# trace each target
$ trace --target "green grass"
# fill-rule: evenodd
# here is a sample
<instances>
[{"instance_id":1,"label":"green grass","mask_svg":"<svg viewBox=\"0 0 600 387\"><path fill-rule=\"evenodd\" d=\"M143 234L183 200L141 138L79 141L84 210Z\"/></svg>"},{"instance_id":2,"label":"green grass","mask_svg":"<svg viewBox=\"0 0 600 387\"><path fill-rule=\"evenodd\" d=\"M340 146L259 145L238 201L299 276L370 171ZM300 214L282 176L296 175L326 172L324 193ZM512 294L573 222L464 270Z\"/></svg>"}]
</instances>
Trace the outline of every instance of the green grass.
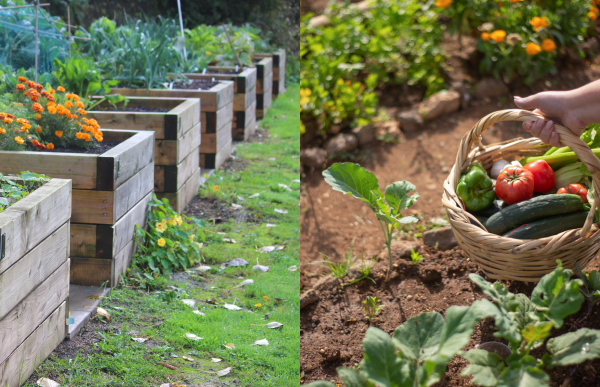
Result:
<instances>
[{"instance_id":1,"label":"green grass","mask_svg":"<svg viewBox=\"0 0 600 387\"><path fill-rule=\"evenodd\" d=\"M235 167L227 171L217 171L200 189L201 196L217 198L230 207L233 202L243 205L248 214L261 221L257 223L236 223L208 224L205 230L207 239L203 252L205 263L213 267L209 272L193 277L201 286L194 286L187 282L164 281L163 285L175 285L185 289L190 298L195 299L203 316L193 314L192 309L177 300L169 304L158 299L155 293L133 288L130 281L114 290L101 304L111 315L111 321L97 327L101 339L72 360L52 356L38 368L36 377L49 377L64 386L159 386L163 383L179 381L183 385L202 385L207 379L228 382L238 379L242 386L299 386L299 317L299 271L287 270L294 265L299 266L300 241L299 210L299 114L299 85L292 85L286 93L277 99L260 126L268 130L268 136L257 142L240 144L236 151ZM219 269L220 264L234 258L244 258L251 264L246 268ZM234 303L244 310L233 311L205 302L214 299L219 304ZM259 251L262 246L285 245L282 250L265 253ZM254 272L251 267L258 263L271 267L267 273ZM235 287L240 281L238 276L256 281L242 288ZM283 324L281 329L268 329L263 325L274 320ZM234 367L229 375L219 378L215 372L228 367ZM204 338L199 341L188 340L184 335L189 332ZM267 338L269 346L251 345L257 340ZM179 368L171 370L154 363L163 362ZM133 342L132 337L149 338L145 343ZM236 239L236 244L222 242L224 237ZM211 357L222 358L222 362L210 363ZM235 349L224 348L226 343L234 343ZM192 357L194 362L183 360L181 356ZM288 211L284 214L276 213L275 208ZM260 193L259 197L249 198L254 193ZM277 227L265 227L268 222ZM291 190L279 185L286 184Z\"/></svg>"}]
</instances>

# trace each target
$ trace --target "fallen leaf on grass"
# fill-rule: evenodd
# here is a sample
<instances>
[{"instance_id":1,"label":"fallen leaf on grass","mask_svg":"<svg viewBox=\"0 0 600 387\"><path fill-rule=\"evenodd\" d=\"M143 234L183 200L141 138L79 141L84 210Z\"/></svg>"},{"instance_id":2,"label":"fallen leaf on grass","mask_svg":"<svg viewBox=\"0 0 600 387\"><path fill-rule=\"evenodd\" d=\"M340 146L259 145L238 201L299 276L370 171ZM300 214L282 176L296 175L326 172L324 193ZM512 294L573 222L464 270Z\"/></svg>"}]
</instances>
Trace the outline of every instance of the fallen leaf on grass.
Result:
<instances>
[{"instance_id":1,"label":"fallen leaf on grass","mask_svg":"<svg viewBox=\"0 0 600 387\"><path fill-rule=\"evenodd\" d=\"M232 207L236 209L240 209L244 207L235 203L232 203Z\"/></svg>"},{"instance_id":2,"label":"fallen leaf on grass","mask_svg":"<svg viewBox=\"0 0 600 387\"><path fill-rule=\"evenodd\" d=\"M292 189L288 186L284 184L279 183L278 186L284 188L289 191L292 191Z\"/></svg>"},{"instance_id":3,"label":"fallen leaf on grass","mask_svg":"<svg viewBox=\"0 0 600 387\"><path fill-rule=\"evenodd\" d=\"M287 214L288 212L287 210L279 209L275 208L277 209L274 209L274 213L275 212L283 214Z\"/></svg>"},{"instance_id":4,"label":"fallen leaf on grass","mask_svg":"<svg viewBox=\"0 0 600 387\"><path fill-rule=\"evenodd\" d=\"M300 183L300 179L294 179L293 182L296 183Z\"/></svg>"},{"instance_id":5,"label":"fallen leaf on grass","mask_svg":"<svg viewBox=\"0 0 600 387\"><path fill-rule=\"evenodd\" d=\"M272 157L268 159L271 161L275 161L277 159L273 157Z\"/></svg>"},{"instance_id":6,"label":"fallen leaf on grass","mask_svg":"<svg viewBox=\"0 0 600 387\"><path fill-rule=\"evenodd\" d=\"M183 356L182 355L182 359L192 362L194 361L194 359L189 357Z\"/></svg>"},{"instance_id":7,"label":"fallen leaf on grass","mask_svg":"<svg viewBox=\"0 0 600 387\"><path fill-rule=\"evenodd\" d=\"M194 313L201 316L205 316L205 314L197 310L194 310L193 313Z\"/></svg>"},{"instance_id":8,"label":"fallen leaf on grass","mask_svg":"<svg viewBox=\"0 0 600 387\"><path fill-rule=\"evenodd\" d=\"M229 368L226 368L222 370L217 372L217 374L219 377L224 376L230 373L232 368L231 367L227 367Z\"/></svg>"},{"instance_id":9,"label":"fallen leaf on grass","mask_svg":"<svg viewBox=\"0 0 600 387\"><path fill-rule=\"evenodd\" d=\"M240 258L236 258L224 264L226 266L232 267L245 266L249 265L248 261L245 260Z\"/></svg>"},{"instance_id":10,"label":"fallen leaf on grass","mask_svg":"<svg viewBox=\"0 0 600 387\"><path fill-rule=\"evenodd\" d=\"M46 387L60 387L59 383L56 382L50 379L44 378L40 378L36 383L39 385L37 386Z\"/></svg>"},{"instance_id":11,"label":"fallen leaf on grass","mask_svg":"<svg viewBox=\"0 0 600 387\"><path fill-rule=\"evenodd\" d=\"M264 272L268 272L269 270L269 266L258 265L254 265L252 270Z\"/></svg>"},{"instance_id":12,"label":"fallen leaf on grass","mask_svg":"<svg viewBox=\"0 0 600 387\"><path fill-rule=\"evenodd\" d=\"M298 269L296 265L294 265L288 268L288 270L292 272L297 270Z\"/></svg>"},{"instance_id":13,"label":"fallen leaf on grass","mask_svg":"<svg viewBox=\"0 0 600 387\"><path fill-rule=\"evenodd\" d=\"M103 317L106 318L107 321L110 320L110 314L104 309L100 307L97 307L97 313L98 315Z\"/></svg>"},{"instance_id":14,"label":"fallen leaf on grass","mask_svg":"<svg viewBox=\"0 0 600 387\"><path fill-rule=\"evenodd\" d=\"M203 272L210 270L211 268L212 267L208 266L202 265L204 266L201 266L189 269L192 271L196 271Z\"/></svg>"},{"instance_id":15,"label":"fallen leaf on grass","mask_svg":"<svg viewBox=\"0 0 600 387\"><path fill-rule=\"evenodd\" d=\"M223 346L225 347L230 350L235 349L235 345L232 343L228 343Z\"/></svg>"},{"instance_id":16,"label":"fallen leaf on grass","mask_svg":"<svg viewBox=\"0 0 600 387\"><path fill-rule=\"evenodd\" d=\"M185 336L189 339L196 341L202 340L203 338L197 336L197 335L190 333L186 333Z\"/></svg>"},{"instance_id":17,"label":"fallen leaf on grass","mask_svg":"<svg viewBox=\"0 0 600 387\"><path fill-rule=\"evenodd\" d=\"M171 370L177 370L178 368L174 366L170 365L166 363L158 362L155 363L158 365L160 365L167 368Z\"/></svg>"},{"instance_id":18,"label":"fallen leaf on grass","mask_svg":"<svg viewBox=\"0 0 600 387\"><path fill-rule=\"evenodd\" d=\"M223 238L223 240L222 238L223 242L227 242L235 244L237 243L235 239L229 238Z\"/></svg>"},{"instance_id":19,"label":"fallen leaf on grass","mask_svg":"<svg viewBox=\"0 0 600 387\"><path fill-rule=\"evenodd\" d=\"M250 196L248 197L250 198L254 198L260 196L260 193L256 193Z\"/></svg>"},{"instance_id":20,"label":"fallen leaf on grass","mask_svg":"<svg viewBox=\"0 0 600 387\"><path fill-rule=\"evenodd\" d=\"M226 233L222 232L217 232L218 235L226 235Z\"/></svg>"},{"instance_id":21,"label":"fallen leaf on grass","mask_svg":"<svg viewBox=\"0 0 600 387\"><path fill-rule=\"evenodd\" d=\"M186 385L177 383L164 383L166 384L161 384L161 386L159 387L187 387Z\"/></svg>"},{"instance_id":22,"label":"fallen leaf on grass","mask_svg":"<svg viewBox=\"0 0 600 387\"><path fill-rule=\"evenodd\" d=\"M278 225L274 224L267 223L266 226L267 227L275 227Z\"/></svg>"},{"instance_id":23,"label":"fallen leaf on grass","mask_svg":"<svg viewBox=\"0 0 600 387\"><path fill-rule=\"evenodd\" d=\"M93 299L98 300L102 298L104 298L104 296L87 296L89 297L85 297L85 299ZM49 380L48 378L47 380Z\"/></svg>"},{"instance_id":24,"label":"fallen leaf on grass","mask_svg":"<svg viewBox=\"0 0 600 387\"><path fill-rule=\"evenodd\" d=\"M237 196L238 200L243 201L244 201L244 198L238 195Z\"/></svg>"},{"instance_id":25,"label":"fallen leaf on grass","mask_svg":"<svg viewBox=\"0 0 600 387\"><path fill-rule=\"evenodd\" d=\"M114 309L120 310L124 310L124 308L120 307L111 307Z\"/></svg>"},{"instance_id":26,"label":"fallen leaf on grass","mask_svg":"<svg viewBox=\"0 0 600 387\"><path fill-rule=\"evenodd\" d=\"M219 358L211 358L211 361L217 363L215 362L220 362L223 360Z\"/></svg>"},{"instance_id":27,"label":"fallen leaf on grass","mask_svg":"<svg viewBox=\"0 0 600 387\"><path fill-rule=\"evenodd\" d=\"M271 322L266 325L267 328L274 329L278 328L284 325L278 322Z\"/></svg>"},{"instance_id":28,"label":"fallen leaf on grass","mask_svg":"<svg viewBox=\"0 0 600 387\"><path fill-rule=\"evenodd\" d=\"M264 253L273 252L271 251L281 250L285 248L284 246L276 245L274 246L265 246L259 250L261 251L260 252Z\"/></svg>"},{"instance_id":29,"label":"fallen leaf on grass","mask_svg":"<svg viewBox=\"0 0 600 387\"><path fill-rule=\"evenodd\" d=\"M226 309L231 310L240 310L243 309L235 305L231 304L225 304L223 305Z\"/></svg>"},{"instance_id":30,"label":"fallen leaf on grass","mask_svg":"<svg viewBox=\"0 0 600 387\"><path fill-rule=\"evenodd\" d=\"M181 301L186 305L194 309L197 309L196 305L196 301L192 299L182 299Z\"/></svg>"},{"instance_id":31,"label":"fallen leaf on grass","mask_svg":"<svg viewBox=\"0 0 600 387\"><path fill-rule=\"evenodd\" d=\"M132 340L138 342L142 343L148 340L147 338L138 338L132 337Z\"/></svg>"},{"instance_id":32,"label":"fallen leaf on grass","mask_svg":"<svg viewBox=\"0 0 600 387\"><path fill-rule=\"evenodd\" d=\"M248 279L243 281L237 286L239 287L254 283L254 280L250 279Z\"/></svg>"},{"instance_id":33,"label":"fallen leaf on grass","mask_svg":"<svg viewBox=\"0 0 600 387\"><path fill-rule=\"evenodd\" d=\"M253 343L252 345L256 345L267 346L269 345L269 343L267 339L261 339L263 340L258 340Z\"/></svg>"}]
</instances>

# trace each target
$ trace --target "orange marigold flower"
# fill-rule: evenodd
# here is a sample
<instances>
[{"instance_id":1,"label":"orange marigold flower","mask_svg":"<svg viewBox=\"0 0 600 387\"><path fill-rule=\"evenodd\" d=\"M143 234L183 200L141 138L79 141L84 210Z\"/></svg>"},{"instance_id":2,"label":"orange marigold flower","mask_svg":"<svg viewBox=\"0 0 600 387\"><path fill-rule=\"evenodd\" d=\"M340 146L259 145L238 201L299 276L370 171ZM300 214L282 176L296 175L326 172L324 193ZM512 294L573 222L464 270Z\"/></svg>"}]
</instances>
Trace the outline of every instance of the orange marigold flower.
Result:
<instances>
[{"instance_id":1,"label":"orange marigold flower","mask_svg":"<svg viewBox=\"0 0 600 387\"><path fill-rule=\"evenodd\" d=\"M541 17L534 16L529 22L532 26L534 31L538 31L538 30L549 26L549 21L545 16Z\"/></svg>"},{"instance_id":2,"label":"orange marigold flower","mask_svg":"<svg viewBox=\"0 0 600 387\"><path fill-rule=\"evenodd\" d=\"M48 106L48 112L53 115L56 114L57 110L55 106Z\"/></svg>"},{"instance_id":3,"label":"orange marigold flower","mask_svg":"<svg viewBox=\"0 0 600 387\"><path fill-rule=\"evenodd\" d=\"M84 105L81 101L77 101L75 105L76 105L77 108L83 108L84 106Z\"/></svg>"},{"instance_id":4,"label":"orange marigold flower","mask_svg":"<svg viewBox=\"0 0 600 387\"><path fill-rule=\"evenodd\" d=\"M13 119L9 118L10 117L5 117L3 121L4 123L9 124L13 122Z\"/></svg>"},{"instance_id":5,"label":"orange marigold flower","mask_svg":"<svg viewBox=\"0 0 600 387\"><path fill-rule=\"evenodd\" d=\"M40 116L42 115L38 113L37 114L36 113L34 117L36 120L40 120L42 116Z\"/></svg>"},{"instance_id":6,"label":"orange marigold flower","mask_svg":"<svg viewBox=\"0 0 600 387\"><path fill-rule=\"evenodd\" d=\"M544 39L542 43L541 47L544 51L551 52L555 50L557 46L556 45L554 41L550 39Z\"/></svg>"},{"instance_id":7,"label":"orange marigold flower","mask_svg":"<svg viewBox=\"0 0 600 387\"><path fill-rule=\"evenodd\" d=\"M525 1L523 0L511 0L509 1L513 4L515 4L521 1Z\"/></svg>"},{"instance_id":8,"label":"orange marigold flower","mask_svg":"<svg viewBox=\"0 0 600 387\"><path fill-rule=\"evenodd\" d=\"M65 107L67 108L71 108L73 105L74 104L70 101L66 101L65 103Z\"/></svg>"},{"instance_id":9,"label":"orange marigold flower","mask_svg":"<svg viewBox=\"0 0 600 387\"><path fill-rule=\"evenodd\" d=\"M55 99L56 98L52 95L48 95L46 98L53 103L54 103Z\"/></svg>"},{"instance_id":10,"label":"orange marigold flower","mask_svg":"<svg viewBox=\"0 0 600 387\"><path fill-rule=\"evenodd\" d=\"M486 32L482 32L480 38L484 41L489 41L491 38L490 33Z\"/></svg>"},{"instance_id":11,"label":"orange marigold flower","mask_svg":"<svg viewBox=\"0 0 600 387\"><path fill-rule=\"evenodd\" d=\"M46 145L47 149L52 150L54 149L54 145L53 143L49 143Z\"/></svg>"},{"instance_id":12,"label":"orange marigold flower","mask_svg":"<svg viewBox=\"0 0 600 387\"><path fill-rule=\"evenodd\" d=\"M62 86L58 86L57 89L59 92L65 92L65 90Z\"/></svg>"},{"instance_id":13,"label":"orange marigold flower","mask_svg":"<svg viewBox=\"0 0 600 387\"><path fill-rule=\"evenodd\" d=\"M18 82L24 83L28 81L25 77L21 76L20 76L17 78Z\"/></svg>"},{"instance_id":14,"label":"orange marigold flower","mask_svg":"<svg viewBox=\"0 0 600 387\"><path fill-rule=\"evenodd\" d=\"M216 191L218 191L219 190L218 185L214 185L213 189Z\"/></svg>"},{"instance_id":15,"label":"orange marigold flower","mask_svg":"<svg viewBox=\"0 0 600 387\"><path fill-rule=\"evenodd\" d=\"M54 134L58 137L61 138L63 136L63 132L61 131L56 130Z\"/></svg>"},{"instance_id":16,"label":"orange marigold flower","mask_svg":"<svg viewBox=\"0 0 600 387\"><path fill-rule=\"evenodd\" d=\"M17 118L12 114L6 114L6 116L14 120L15 119Z\"/></svg>"},{"instance_id":17,"label":"orange marigold flower","mask_svg":"<svg viewBox=\"0 0 600 387\"><path fill-rule=\"evenodd\" d=\"M16 86L16 90L20 91L24 91L26 90L26 86L22 84L17 84Z\"/></svg>"},{"instance_id":18,"label":"orange marigold flower","mask_svg":"<svg viewBox=\"0 0 600 387\"><path fill-rule=\"evenodd\" d=\"M51 87L48 91L52 94L56 93L54 92L56 91L52 88Z\"/></svg>"},{"instance_id":19,"label":"orange marigold flower","mask_svg":"<svg viewBox=\"0 0 600 387\"><path fill-rule=\"evenodd\" d=\"M526 48L525 48L528 55L532 56L536 55L542 51L541 47L535 43L531 42L530 42L526 44Z\"/></svg>"},{"instance_id":20,"label":"orange marigold flower","mask_svg":"<svg viewBox=\"0 0 600 387\"><path fill-rule=\"evenodd\" d=\"M36 84L35 87L38 91L42 91L43 90L43 86L40 84Z\"/></svg>"},{"instance_id":21,"label":"orange marigold flower","mask_svg":"<svg viewBox=\"0 0 600 387\"><path fill-rule=\"evenodd\" d=\"M598 15L597 14L593 12L589 12L588 15L589 18L593 21L597 20Z\"/></svg>"},{"instance_id":22,"label":"orange marigold flower","mask_svg":"<svg viewBox=\"0 0 600 387\"><path fill-rule=\"evenodd\" d=\"M598 13L600 12L598 8L594 6L591 6L590 9L591 12Z\"/></svg>"},{"instance_id":23,"label":"orange marigold flower","mask_svg":"<svg viewBox=\"0 0 600 387\"><path fill-rule=\"evenodd\" d=\"M436 0L435 5L435 6L446 9L447 8L451 5L452 1L453 0Z\"/></svg>"},{"instance_id":24,"label":"orange marigold flower","mask_svg":"<svg viewBox=\"0 0 600 387\"><path fill-rule=\"evenodd\" d=\"M36 84L34 81L27 80L26 83L29 88L35 88Z\"/></svg>"},{"instance_id":25,"label":"orange marigold flower","mask_svg":"<svg viewBox=\"0 0 600 387\"><path fill-rule=\"evenodd\" d=\"M0 127L0 134L6 134L6 130L5 129Z\"/></svg>"},{"instance_id":26,"label":"orange marigold flower","mask_svg":"<svg viewBox=\"0 0 600 387\"><path fill-rule=\"evenodd\" d=\"M95 141L102 142L103 138L102 134L101 133L98 133L94 134L94 138L97 140Z\"/></svg>"},{"instance_id":27,"label":"orange marigold flower","mask_svg":"<svg viewBox=\"0 0 600 387\"><path fill-rule=\"evenodd\" d=\"M503 41L504 40L506 36L506 32L503 30L494 30L490 35L491 39L499 43Z\"/></svg>"},{"instance_id":28,"label":"orange marigold flower","mask_svg":"<svg viewBox=\"0 0 600 387\"><path fill-rule=\"evenodd\" d=\"M24 142L22 138L18 136L17 135L14 139L18 144L22 145Z\"/></svg>"},{"instance_id":29,"label":"orange marigold flower","mask_svg":"<svg viewBox=\"0 0 600 387\"><path fill-rule=\"evenodd\" d=\"M38 103L34 103L32 106L33 110L37 113L41 113L43 110L43 109L42 105Z\"/></svg>"},{"instance_id":30,"label":"orange marigold flower","mask_svg":"<svg viewBox=\"0 0 600 387\"><path fill-rule=\"evenodd\" d=\"M79 96L75 94L71 94L72 99L75 101L79 101L80 99L80 97Z\"/></svg>"},{"instance_id":31,"label":"orange marigold flower","mask_svg":"<svg viewBox=\"0 0 600 387\"><path fill-rule=\"evenodd\" d=\"M83 110L85 109L79 108L78 111L81 115L86 115L87 113L87 111Z\"/></svg>"},{"instance_id":32,"label":"orange marigold flower","mask_svg":"<svg viewBox=\"0 0 600 387\"><path fill-rule=\"evenodd\" d=\"M67 113L67 118L69 119L73 119L73 115L71 113Z\"/></svg>"},{"instance_id":33,"label":"orange marigold flower","mask_svg":"<svg viewBox=\"0 0 600 387\"><path fill-rule=\"evenodd\" d=\"M41 126L37 126L39 127L35 128L35 130L37 133L41 133L42 132L42 128Z\"/></svg>"}]
</instances>

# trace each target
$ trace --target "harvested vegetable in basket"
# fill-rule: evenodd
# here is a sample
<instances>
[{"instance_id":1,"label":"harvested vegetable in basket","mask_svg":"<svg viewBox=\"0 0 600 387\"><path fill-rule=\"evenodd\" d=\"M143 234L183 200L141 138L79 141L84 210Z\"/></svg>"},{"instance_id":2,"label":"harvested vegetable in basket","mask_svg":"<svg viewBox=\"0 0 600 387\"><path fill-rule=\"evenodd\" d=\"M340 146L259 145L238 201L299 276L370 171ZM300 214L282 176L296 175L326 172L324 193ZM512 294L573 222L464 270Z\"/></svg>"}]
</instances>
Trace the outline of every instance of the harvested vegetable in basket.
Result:
<instances>
[{"instance_id":1,"label":"harvested vegetable in basket","mask_svg":"<svg viewBox=\"0 0 600 387\"><path fill-rule=\"evenodd\" d=\"M491 206L496 196L495 192L494 192L492 180L487 176L487 173L480 162L474 162L469 168L468 172L460 178L457 188L457 194L462 200L465 206L468 211L481 211Z\"/></svg>"}]
</instances>

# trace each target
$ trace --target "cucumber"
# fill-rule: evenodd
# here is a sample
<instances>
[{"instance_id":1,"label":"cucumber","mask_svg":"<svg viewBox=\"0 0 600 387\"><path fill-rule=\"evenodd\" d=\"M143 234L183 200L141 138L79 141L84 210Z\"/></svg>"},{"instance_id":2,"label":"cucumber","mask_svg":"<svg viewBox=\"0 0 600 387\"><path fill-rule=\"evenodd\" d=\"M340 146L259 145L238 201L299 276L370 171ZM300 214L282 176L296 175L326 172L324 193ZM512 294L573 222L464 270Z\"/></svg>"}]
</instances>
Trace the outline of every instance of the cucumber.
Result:
<instances>
[{"instance_id":1,"label":"cucumber","mask_svg":"<svg viewBox=\"0 0 600 387\"><path fill-rule=\"evenodd\" d=\"M583 210L583 201L578 195L568 194L550 194L536 197L504 208L497 213L489 217L485 225L488 232L500 235L521 225L543 218L555 215L564 214L573 212Z\"/></svg>"},{"instance_id":2,"label":"cucumber","mask_svg":"<svg viewBox=\"0 0 600 387\"><path fill-rule=\"evenodd\" d=\"M581 228L584 225L588 212L584 211L580 211L564 215L556 215L536 220L508 232L503 235L504 236L516 239L536 239L551 236L568 230Z\"/></svg>"},{"instance_id":3,"label":"cucumber","mask_svg":"<svg viewBox=\"0 0 600 387\"><path fill-rule=\"evenodd\" d=\"M477 215L474 215L477 220L483 225L485 225L485 224L488 219L489 218ZM480 228L482 227L476 222L469 218L469 222L474 225L475 225Z\"/></svg>"},{"instance_id":4,"label":"cucumber","mask_svg":"<svg viewBox=\"0 0 600 387\"><path fill-rule=\"evenodd\" d=\"M501 200L496 199L498 200L494 200L493 204L489 207L483 210L474 213L472 214L478 217L489 217L500 211L502 208L506 208L508 205Z\"/></svg>"}]
</instances>

